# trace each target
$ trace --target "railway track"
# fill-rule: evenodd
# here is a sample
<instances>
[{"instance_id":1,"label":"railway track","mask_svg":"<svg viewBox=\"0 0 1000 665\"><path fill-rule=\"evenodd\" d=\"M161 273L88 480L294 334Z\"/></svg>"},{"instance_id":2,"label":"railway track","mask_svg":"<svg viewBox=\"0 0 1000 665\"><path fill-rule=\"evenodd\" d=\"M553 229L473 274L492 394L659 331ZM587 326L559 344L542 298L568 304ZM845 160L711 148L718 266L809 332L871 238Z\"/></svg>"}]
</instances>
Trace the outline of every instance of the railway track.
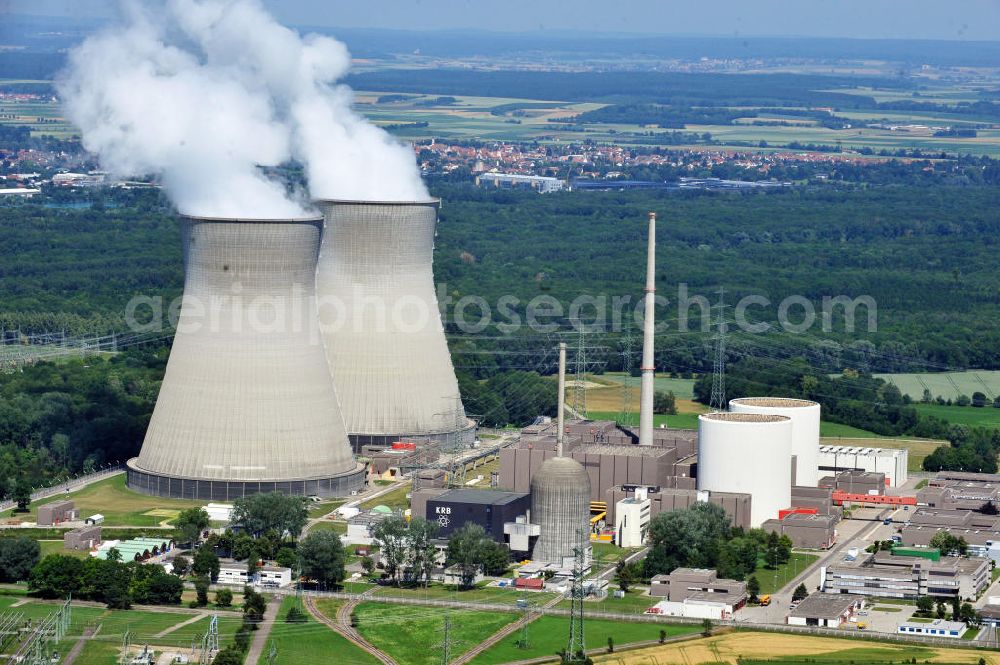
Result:
<instances>
[{"instance_id":1,"label":"railway track","mask_svg":"<svg viewBox=\"0 0 1000 665\"><path fill-rule=\"evenodd\" d=\"M313 617L377 659L385 665L398 665L395 661L386 653L367 642L351 624L351 615L360 601L356 599L347 601L338 610L335 622L318 610L315 604L315 598L307 595L303 597L305 607Z\"/></svg>"},{"instance_id":2,"label":"railway track","mask_svg":"<svg viewBox=\"0 0 1000 665\"><path fill-rule=\"evenodd\" d=\"M525 625L533 622L541 616L542 612L535 611L526 614L521 618L516 621L505 626L481 643L452 661L453 665L464 665L488 649L494 646L507 637L519 630ZM562 600L562 595L552 599L543 605L543 609L548 609L552 607Z\"/></svg>"}]
</instances>

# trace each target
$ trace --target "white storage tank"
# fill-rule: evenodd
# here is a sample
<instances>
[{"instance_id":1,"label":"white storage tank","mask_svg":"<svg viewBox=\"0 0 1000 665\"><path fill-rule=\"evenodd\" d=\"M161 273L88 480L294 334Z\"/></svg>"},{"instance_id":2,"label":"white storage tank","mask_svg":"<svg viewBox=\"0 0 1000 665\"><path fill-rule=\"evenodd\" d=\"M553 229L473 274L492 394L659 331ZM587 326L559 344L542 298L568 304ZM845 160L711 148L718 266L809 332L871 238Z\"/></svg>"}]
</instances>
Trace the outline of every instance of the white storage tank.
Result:
<instances>
[{"instance_id":1,"label":"white storage tank","mask_svg":"<svg viewBox=\"0 0 1000 665\"><path fill-rule=\"evenodd\" d=\"M775 397L747 397L730 400L729 407L731 412L782 415L792 419L792 455L796 456L794 485L816 487L819 479L819 457L821 408L819 404L809 400Z\"/></svg>"},{"instance_id":2,"label":"white storage tank","mask_svg":"<svg viewBox=\"0 0 1000 665\"><path fill-rule=\"evenodd\" d=\"M778 511L791 505L791 468L792 422L787 416L746 413L717 412L699 416L697 487L698 491L746 493L751 495L750 527L758 527L766 520L778 517Z\"/></svg>"}]
</instances>

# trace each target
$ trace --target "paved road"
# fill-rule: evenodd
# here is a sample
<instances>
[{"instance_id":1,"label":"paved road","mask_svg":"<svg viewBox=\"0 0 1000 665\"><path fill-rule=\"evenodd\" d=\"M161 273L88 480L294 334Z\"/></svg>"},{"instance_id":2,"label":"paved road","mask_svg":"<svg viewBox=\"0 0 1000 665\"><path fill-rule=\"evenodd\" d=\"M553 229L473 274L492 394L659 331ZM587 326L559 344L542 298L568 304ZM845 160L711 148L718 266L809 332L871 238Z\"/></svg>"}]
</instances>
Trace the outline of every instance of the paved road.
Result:
<instances>
[{"instance_id":1,"label":"paved road","mask_svg":"<svg viewBox=\"0 0 1000 665\"><path fill-rule=\"evenodd\" d=\"M267 605L265 611L262 621L258 629L253 634L254 636L246 657L243 662L248 665L257 665L264 651L271 630L277 619L278 610L283 598L279 595L275 595Z\"/></svg>"},{"instance_id":2,"label":"paved road","mask_svg":"<svg viewBox=\"0 0 1000 665\"><path fill-rule=\"evenodd\" d=\"M842 521L838 526L839 535L837 544L806 569L801 572L776 593L772 595L772 604L767 607L747 607L740 611L738 620L742 623L751 623L784 624L788 613L793 591L800 583L804 583L810 593L818 588L820 580L820 568L841 562L848 549L855 547L862 551L876 539L888 539L893 531L893 525L884 525L881 520L850 519ZM873 509L855 510L855 516L871 518L882 511Z\"/></svg>"}]
</instances>

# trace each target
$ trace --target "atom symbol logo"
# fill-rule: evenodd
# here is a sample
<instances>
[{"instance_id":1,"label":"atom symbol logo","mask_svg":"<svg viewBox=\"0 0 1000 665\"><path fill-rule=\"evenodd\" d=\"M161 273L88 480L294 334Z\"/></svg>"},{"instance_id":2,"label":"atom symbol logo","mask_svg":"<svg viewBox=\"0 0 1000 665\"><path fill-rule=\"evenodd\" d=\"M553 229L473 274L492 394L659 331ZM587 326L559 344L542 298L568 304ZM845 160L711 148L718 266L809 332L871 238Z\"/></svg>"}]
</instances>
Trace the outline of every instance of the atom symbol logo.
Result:
<instances>
[{"instance_id":1,"label":"atom symbol logo","mask_svg":"<svg viewBox=\"0 0 1000 665\"><path fill-rule=\"evenodd\" d=\"M450 523L450 518L448 518L448 517L443 515L438 517L438 524L442 527L447 527Z\"/></svg>"}]
</instances>

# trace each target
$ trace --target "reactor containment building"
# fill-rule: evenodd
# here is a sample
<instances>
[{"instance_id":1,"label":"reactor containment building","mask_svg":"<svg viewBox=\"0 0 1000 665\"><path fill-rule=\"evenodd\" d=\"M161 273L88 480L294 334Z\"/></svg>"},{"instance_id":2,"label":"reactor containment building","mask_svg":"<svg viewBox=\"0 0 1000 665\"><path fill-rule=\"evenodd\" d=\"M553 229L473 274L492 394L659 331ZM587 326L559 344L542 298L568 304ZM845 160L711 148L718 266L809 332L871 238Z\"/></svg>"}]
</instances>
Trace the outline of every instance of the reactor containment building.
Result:
<instances>
[{"instance_id":1,"label":"reactor containment building","mask_svg":"<svg viewBox=\"0 0 1000 665\"><path fill-rule=\"evenodd\" d=\"M354 460L321 341L315 338L316 303L315 277L323 227L323 218L275 219L224 219L183 216L180 221L185 263L184 298L166 371L140 454L127 462L127 486L145 494L206 500L230 500L258 492L278 491L295 495L343 496L364 485L364 467Z\"/></svg>"},{"instance_id":2,"label":"reactor containment building","mask_svg":"<svg viewBox=\"0 0 1000 665\"><path fill-rule=\"evenodd\" d=\"M475 423L466 418L439 311L431 268L439 199L415 202L317 201L326 223L317 275L319 315L329 365L353 448L357 453L364 445L389 445L398 440L432 440L446 450L467 447L475 440Z\"/></svg>"}]
</instances>

